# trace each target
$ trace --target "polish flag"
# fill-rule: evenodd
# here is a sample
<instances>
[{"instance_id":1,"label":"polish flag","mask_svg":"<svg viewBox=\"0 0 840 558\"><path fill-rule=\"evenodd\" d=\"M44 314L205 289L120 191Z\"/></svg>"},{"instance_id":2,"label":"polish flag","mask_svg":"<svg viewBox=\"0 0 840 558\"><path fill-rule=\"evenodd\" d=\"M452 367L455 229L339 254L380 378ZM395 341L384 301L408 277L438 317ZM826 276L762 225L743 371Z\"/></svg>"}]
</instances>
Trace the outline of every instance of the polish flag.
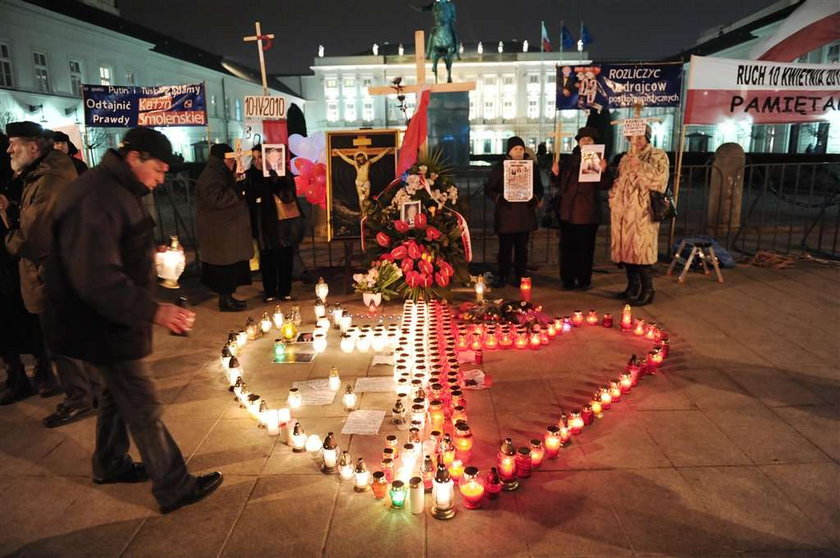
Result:
<instances>
[{"instance_id":1,"label":"polish flag","mask_svg":"<svg viewBox=\"0 0 840 558\"><path fill-rule=\"evenodd\" d=\"M397 178L410 168L417 162L418 152L426 141L427 137L427 131L428 109L430 89L425 87L420 94L420 99L408 126L403 139L403 144L399 154L397 169Z\"/></svg>"},{"instance_id":2,"label":"polish flag","mask_svg":"<svg viewBox=\"0 0 840 558\"><path fill-rule=\"evenodd\" d=\"M541 24L541 48L543 52L551 52L551 44L547 30L543 21Z\"/></svg>"},{"instance_id":3,"label":"polish flag","mask_svg":"<svg viewBox=\"0 0 840 558\"><path fill-rule=\"evenodd\" d=\"M775 32L757 44L751 54L753 59L760 60L790 62L803 55L823 45L840 39L840 2L836 0L807 0L784 20Z\"/></svg>"}]
</instances>

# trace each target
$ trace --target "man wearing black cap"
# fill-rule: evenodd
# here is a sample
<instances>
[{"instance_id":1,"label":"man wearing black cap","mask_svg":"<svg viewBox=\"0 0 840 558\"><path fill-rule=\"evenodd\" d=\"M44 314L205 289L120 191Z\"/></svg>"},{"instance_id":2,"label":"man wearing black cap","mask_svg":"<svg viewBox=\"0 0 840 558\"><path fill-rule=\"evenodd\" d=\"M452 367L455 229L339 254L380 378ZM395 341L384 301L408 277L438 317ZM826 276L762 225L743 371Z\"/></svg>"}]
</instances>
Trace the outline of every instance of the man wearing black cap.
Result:
<instances>
[{"instance_id":1,"label":"man wearing black cap","mask_svg":"<svg viewBox=\"0 0 840 558\"><path fill-rule=\"evenodd\" d=\"M518 285L522 277L527 276L528 244L530 232L537 229L536 207L543 196L543 188L538 168L533 168L533 197L528 202L509 202L504 197L504 162L500 161L492 168L485 186L485 193L496 205L494 216L494 228L499 238L498 264L499 268L499 276L492 285L497 288L503 286L508 279L513 260L516 276L513 284ZM507 140L506 159L521 160L530 158L526 153L524 140L517 136L513 136Z\"/></svg>"},{"instance_id":2,"label":"man wearing black cap","mask_svg":"<svg viewBox=\"0 0 840 558\"><path fill-rule=\"evenodd\" d=\"M216 144L211 149L209 159L196 184L196 227L202 264L201 281L219 294L219 310L224 311L242 311L246 306L245 302L233 297L238 286L251 284L249 261L254 252L252 240L250 216L244 193L244 183L238 183L234 171L236 159L226 159L225 154L234 151L228 144Z\"/></svg>"},{"instance_id":3,"label":"man wearing black cap","mask_svg":"<svg viewBox=\"0 0 840 558\"><path fill-rule=\"evenodd\" d=\"M153 323L180 334L191 329L195 315L190 310L170 304L158 304L154 299L154 222L140 198L163 182L173 156L169 141L160 133L148 128L136 128L127 134L119 151L109 150L99 165L89 171L56 199L53 234L54 247L48 265L48 332L51 342L66 354L94 363L102 373L106 388L101 396L96 433L96 448L92 459L94 484L152 481L152 490L163 514L204 498L220 485L223 477L218 472L198 477L189 474L180 450L161 420L163 408L144 358L151 353ZM145 462L135 464L129 455L129 431Z\"/></svg>"},{"instance_id":4,"label":"man wearing black cap","mask_svg":"<svg viewBox=\"0 0 840 558\"><path fill-rule=\"evenodd\" d=\"M589 289L591 282L596 235L601 218L599 191L609 189L612 183L611 177L606 173L606 161L601 158L600 165L601 176L599 182L579 182L579 175L581 160L581 146L595 144L599 136L597 128L590 126L580 128L575 138L578 144L561 168L558 162L553 164L551 179L558 185L559 199L558 211L561 223L560 252L560 274L564 290L572 290L576 285L582 289Z\"/></svg>"},{"instance_id":5,"label":"man wearing black cap","mask_svg":"<svg viewBox=\"0 0 840 558\"><path fill-rule=\"evenodd\" d=\"M75 156L77 155L78 149L72 142L67 134L58 130L57 132L54 132L53 141L53 147L58 150L61 151L70 156L71 160L74 165L78 175L80 175L89 169L85 162Z\"/></svg>"},{"instance_id":6,"label":"man wearing black cap","mask_svg":"<svg viewBox=\"0 0 840 558\"><path fill-rule=\"evenodd\" d=\"M77 176L74 166L67 155L53 148L53 134L34 122L20 122L7 125L10 142L9 150L14 170L20 173L19 180L23 181L19 226L6 235L6 246L9 253L20 258L21 288L24 302L29 312L39 315L43 322L46 301L44 268L50 249L53 214L55 200ZM46 347L49 357L55 364L65 397L57 406L55 411L42 421L45 426L51 428L61 426L94 414L101 387L98 373L78 358L73 358L51 346L47 338Z\"/></svg>"}]
</instances>

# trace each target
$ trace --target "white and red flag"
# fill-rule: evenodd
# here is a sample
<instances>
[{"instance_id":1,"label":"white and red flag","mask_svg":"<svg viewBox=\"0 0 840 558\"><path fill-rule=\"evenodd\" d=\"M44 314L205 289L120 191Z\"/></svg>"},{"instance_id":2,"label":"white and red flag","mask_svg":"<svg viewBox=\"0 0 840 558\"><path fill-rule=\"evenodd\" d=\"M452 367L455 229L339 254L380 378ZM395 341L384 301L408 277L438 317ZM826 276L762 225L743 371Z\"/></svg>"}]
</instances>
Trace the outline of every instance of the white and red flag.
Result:
<instances>
[{"instance_id":1,"label":"white and red flag","mask_svg":"<svg viewBox=\"0 0 840 558\"><path fill-rule=\"evenodd\" d=\"M823 45L840 39L840 0L806 0L782 22L775 32L756 44L751 53L753 59L760 60L789 62Z\"/></svg>"},{"instance_id":2,"label":"white and red flag","mask_svg":"<svg viewBox=\"0 0 840 558\"><path fill-rule=\"evenodd\" d=\"M693 56L690 63L684 124L714 125L729 120L750 122L756 124L772 124L823 121L840 115L840 64L798 64Z\"/></svg>"}]
</instances>

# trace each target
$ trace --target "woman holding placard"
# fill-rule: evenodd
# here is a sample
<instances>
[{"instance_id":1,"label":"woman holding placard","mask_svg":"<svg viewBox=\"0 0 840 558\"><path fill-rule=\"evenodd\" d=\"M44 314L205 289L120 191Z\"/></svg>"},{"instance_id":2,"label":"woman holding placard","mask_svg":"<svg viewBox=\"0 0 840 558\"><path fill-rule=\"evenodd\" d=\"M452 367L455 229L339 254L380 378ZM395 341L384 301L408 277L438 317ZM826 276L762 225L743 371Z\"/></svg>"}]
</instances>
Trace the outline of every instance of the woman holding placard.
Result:
<instances>
[{"instance_id":1,"label":"woman holding placard","mask_svg":"<svg viewBox=\"0 0 840 558\"><path fill-rule=\"evenodd\" d=\"M596 127L587 126L580 128L575 138L578 144L574 149L570 158L560 168L559 161L553 164L551 170L551 179L559 194L557 211L559 216L561 232L560 243L560 274L564 290L572 290L576 285L582 289L590 288L597 230L601 220L600 199L598 191L610 189L612 178L606 171L607 165L603 155L603 145L595 146L598 139L598 131ZM582 166L582 150L587 151L586 164Z\"/></svg>"},{"instance_id":2,"label":"woman holding placard","mask_svg":"<svg viewBox=\"0 0 840 558\"><path fill-rule=\"evenodd\" d=\"M659 222L653 220L650 207L650 191L665 192L669 176L669 162L666 153L650 145L651 127L646 125L645 134L630 137L630 151L622 157L618 167L618 175L610 192L609 200L611 213L611 259L625 268L629 285L619 296L629 299L632 306L643 306L652 302L654 297L652 266L658 261L658 244Z\"/></svg>"}]
</instances>

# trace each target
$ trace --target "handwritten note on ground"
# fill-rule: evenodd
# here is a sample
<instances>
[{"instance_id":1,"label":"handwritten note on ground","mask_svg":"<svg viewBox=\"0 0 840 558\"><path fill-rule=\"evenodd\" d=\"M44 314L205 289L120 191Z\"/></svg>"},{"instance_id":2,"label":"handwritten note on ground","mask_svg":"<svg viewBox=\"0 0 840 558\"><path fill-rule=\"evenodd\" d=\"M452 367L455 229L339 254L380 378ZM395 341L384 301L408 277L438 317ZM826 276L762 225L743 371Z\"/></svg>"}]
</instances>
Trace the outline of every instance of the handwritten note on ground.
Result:
<instances>
[{"instance_id":1,"label":"handwritten note on ground","mask_svg":"<svg viewBox=\"0 0 840 558\"><path fill-rule=\"evenodd\" d=\"M356 379L355 390L357 393L366 392L394 392L394 381L392 376L384 376L382 377L361 377Z\"/></svg>"},{"instance_id":2,"label":"handwritten note on ground","mask_svg":"<svg viewBox=\"0 0 840 558\"><path fill-rule=\"evenodd\" d=\"M356 410L349 415L342 430L342 434L347 435L355 434L362 435L377 435L385 415L385 410Z\"/></svg>"}]
</instances>

